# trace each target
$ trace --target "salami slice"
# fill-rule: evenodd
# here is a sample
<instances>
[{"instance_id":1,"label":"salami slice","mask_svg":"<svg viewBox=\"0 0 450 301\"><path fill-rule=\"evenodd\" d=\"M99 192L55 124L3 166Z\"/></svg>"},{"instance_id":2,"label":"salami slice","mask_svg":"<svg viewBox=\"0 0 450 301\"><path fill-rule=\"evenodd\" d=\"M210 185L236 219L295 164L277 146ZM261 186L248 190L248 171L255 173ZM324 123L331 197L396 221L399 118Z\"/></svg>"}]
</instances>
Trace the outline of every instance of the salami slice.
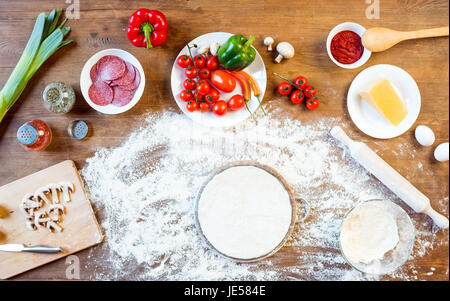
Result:
<instances>
[{"instance_id":1,"label":"salami slice","mask_svg":"<svg viewBox=\"0 0 450 301\"><path fill-rule=\"evenodd\" d=\"M92 83L96 82L98 77L97 67L97 63L93 65L90 71L90 76Z\"/></svg>"},{"instance_id":2,"label":"salami slice","mask_svg":"<svg viewBox=\"0 0 450 301\"><path fill-rule=\"evenodd\" d=\"M111 85L120 86L124 86L132 84L134 81L136 73L134 66L130 63L129 62L125 62L126 66L126 70L123 76L115 80L111 83Z\"/></svg>"},{"instance_id":3,"label":"salami slice","mask_svg":"<svg viewBox=\"0 0 450 301\"><path fill-rule=\"evenodd\" d=\"M123 76L126 71L126 66L124 61L120 58L112 55L108 55L101 58L97 63L97 70L99 78L104 81L111 81L119 78Z\"/></svg>"},{"instance_id":4,"label":"salami slice","mask_svg":"<svg viewBox=\"0 0 450 301\"><path fill-rule=\"evenodd\" d=\"M129 90L127 91L135 90L139 87L140 81L141 79L139 71L136 67L134 67L135 71L135 77L134 82L128 85L121 85L120 88L124 90Z\"/></svg>"},{"instance_id":5,"label":"salami slice","mask_svg":"<svg viewBox=\"0 0 450 301\"><path fill-rule=\"evenodd\" d=\"M136 91L132 90L124 90L119 87L121 86L116 86L112 88L114 93L112 94L114 94L112 102L113 105L120 107L127 105L132 99Z\"/></svg>"},{"instance_id":6,"label":"salami slice","mask_svg":"<svg viewBox=\"0 0 450 301\"><path fill-rule=\"evenodd\" d=\"M105 106L111 103L113 99L113 91L111 87L106 83L104 81L98 80L92 84L89 89L88 94L91 101L96 104L101 106Z\"/></svg>"}]
</instances>

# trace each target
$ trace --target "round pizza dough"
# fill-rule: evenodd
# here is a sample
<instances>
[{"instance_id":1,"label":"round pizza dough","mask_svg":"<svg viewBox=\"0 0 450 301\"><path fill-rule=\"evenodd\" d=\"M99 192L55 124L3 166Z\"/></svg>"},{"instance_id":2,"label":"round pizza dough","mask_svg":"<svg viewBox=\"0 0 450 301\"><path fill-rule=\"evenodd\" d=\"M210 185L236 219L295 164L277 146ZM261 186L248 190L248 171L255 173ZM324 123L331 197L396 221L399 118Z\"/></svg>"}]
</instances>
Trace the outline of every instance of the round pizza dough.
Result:
<instances>
[{"instance_id":1,"label":"round pizza dough","mask_svg":"<svg viewBox=\"0 0 450 301\"><path fill-rule=\"evenodd\" d=\"M235 166L227 169L215 176L204 188L198 203L198 219L202 232L206 238L218 251L227 256L239 259L253 259L266 255L272 251L283 241L289 230L292 218L292 206L289 194L279 179L263 169L255 166Z\"/></svg>"},{"instance_id":2,"label":"round pizza dough","mask_svg":"<svg viewBox=\"0 0 450 301\"><path fill-rule=\"evenodd\" d=\"M352 262L368 264L375 260L382 260L385 254L396 247L399 241L399 235L396 221L390 213L372 202L368 202L357 207L350 212L342 226L340 237L342 250L347 259Z\"/></svg>"}]
</instances>

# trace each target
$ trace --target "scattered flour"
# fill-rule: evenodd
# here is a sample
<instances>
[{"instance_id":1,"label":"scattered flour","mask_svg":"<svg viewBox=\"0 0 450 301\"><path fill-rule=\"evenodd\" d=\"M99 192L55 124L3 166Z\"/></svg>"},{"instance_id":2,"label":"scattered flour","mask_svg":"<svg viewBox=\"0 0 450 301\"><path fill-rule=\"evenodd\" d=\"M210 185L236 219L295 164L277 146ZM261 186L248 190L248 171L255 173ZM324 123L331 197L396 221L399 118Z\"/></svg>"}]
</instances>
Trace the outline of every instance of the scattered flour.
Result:
<instances>
[{"instance_id":1,"label":"scattered flour","mask_svg":"<svg viewBox=\"0 0 450 301\"><path fill-rule=\"evenodd\" d=\"M280 119L278 112L248 120L235 128L227 129L210 129L193 124L186 116L171 112L159 114L150 114L140 128L136 130L122 146L98 150L81 172L106 237L106 242L99 247L91 249L86 268L96 270L94 279L161 280L373 280L378 278L361 274L351 268L340 254L338 238L343 215L360 201L378 198L384 198L398 202L397 198L339 148L327 132L332 126L343 123L338 119L324 119L311 124L304 124L297 120ZM273 257L255 264L239 264L217 255L201 238L195 225L194 212L194 200L200 187L214 169L235 160L253 160L273 167L290 183L298 196L308 201L311 207L311 216L296 226L293 237L288 241L290 259L280 264L285 254L283 249ZM414 213L400 201L401 206L411 215L417 230L415 248L412 258L423 257L436 246L448 246L448 240L436 240L431 230L431 224L428 219ZM398 279L414 280L423 277L414 270L414 261L410 260L391 277ZM435 209L448 214L448 196Z\"/></svg>"}]
</instances>

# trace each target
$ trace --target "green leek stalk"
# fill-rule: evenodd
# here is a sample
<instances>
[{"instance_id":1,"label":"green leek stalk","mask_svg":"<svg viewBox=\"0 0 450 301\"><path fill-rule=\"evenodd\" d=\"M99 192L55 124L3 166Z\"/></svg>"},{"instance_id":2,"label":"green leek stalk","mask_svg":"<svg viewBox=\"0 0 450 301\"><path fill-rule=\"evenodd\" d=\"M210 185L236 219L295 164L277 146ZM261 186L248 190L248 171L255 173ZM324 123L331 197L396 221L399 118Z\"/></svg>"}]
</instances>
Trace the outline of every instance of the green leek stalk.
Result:
<instances>
[{"instance_id":1,"label":"green leek stalk","mask_svg":"<svg viewBox=\"0 0 450 301\"><path fill-rule=\"evenodd\" d=\"M59 49L73 41L63 39L70 32L70 27L63 27L67 19L65 19L58 27L58 21L63 10L53 10L47 17L45 13L41 13L37 18L33 31L20 59L0 93L0 122L2 121L6 113L14 104L20 96L29 81L36 72L49 57Z\"/></svg>"}]
</instances>

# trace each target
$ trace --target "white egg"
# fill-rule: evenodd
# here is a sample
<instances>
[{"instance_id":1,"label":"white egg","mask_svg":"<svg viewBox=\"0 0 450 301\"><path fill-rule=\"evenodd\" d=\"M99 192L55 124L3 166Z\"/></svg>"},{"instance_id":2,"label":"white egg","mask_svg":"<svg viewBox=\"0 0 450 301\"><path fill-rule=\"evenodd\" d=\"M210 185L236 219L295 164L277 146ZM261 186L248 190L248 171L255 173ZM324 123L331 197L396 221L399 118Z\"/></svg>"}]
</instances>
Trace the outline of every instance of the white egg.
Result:
<instances>
[{"instance_id":1,"label":"white egg","mask_svg":"<svg viewBox=\"0 0 450 301\"><path fill-rule=\"evenodd\" d=\"M449 160L449 143L447 142L445 143L443 143L437 146L434 152L434 155L435 159L441 162L444 162Z\"/></svg>"},{"instance_id":2,"label":"white egg","mask_svg":"<svg viewBox=\"0 0 450 301\"><path fill-rule=\"evenodd\" d=\"M433 131L428 127L423 125L420 125L416 128L415 132L415 136L419 144L423 145L424 146L431 146L435 141L435 136Z\"/></svg>"}]
</instances>

